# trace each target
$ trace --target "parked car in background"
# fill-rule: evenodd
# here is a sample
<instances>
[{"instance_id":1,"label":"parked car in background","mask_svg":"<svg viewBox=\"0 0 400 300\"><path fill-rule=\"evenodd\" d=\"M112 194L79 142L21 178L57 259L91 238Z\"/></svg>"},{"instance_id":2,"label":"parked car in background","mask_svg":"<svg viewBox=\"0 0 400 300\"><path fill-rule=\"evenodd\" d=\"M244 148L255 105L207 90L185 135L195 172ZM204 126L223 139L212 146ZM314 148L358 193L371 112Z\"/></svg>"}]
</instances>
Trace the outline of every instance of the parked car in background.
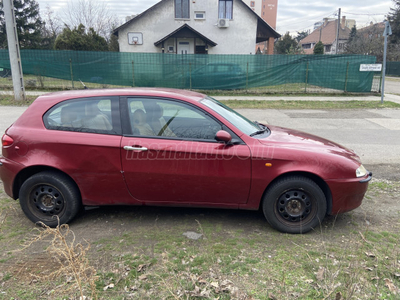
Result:
<instances>
[{"instance_id":1,"label":"parked car in background","mask_svg":"<svg viewBox=\"0 0 400 300\"><path fill-rule=\"evenodd\" d=\"M236 89L244 88L246 85L246 74L238 64L228 63L210 63L196 69L192 72L188 72L185 76L185 88L198 89L208 90L213 89L229 90Z\"/></svg>"},{"instance_id":2,"label":"parked car in background","mask_svg":"<svg viewBox=\"0 0 400 300\"><path fill-rule=\"evenodd\" d=\"M30 220L51 226L71 222L83 206L115 205L180 206L257 210L261 209L272 227L282 232L303 233L318 227L326 215L342 213L360 206L372 175L363 166L355 153L333 142L306 133L251 121L219 102L203 94L183 90L135 89L91 90L69 91L46 94L37 98L15 123L8 128L2 138L2 155L0 159L0 176L7 194L14 199L19 199L22 210Z\"/></svg>"}]
</instances>

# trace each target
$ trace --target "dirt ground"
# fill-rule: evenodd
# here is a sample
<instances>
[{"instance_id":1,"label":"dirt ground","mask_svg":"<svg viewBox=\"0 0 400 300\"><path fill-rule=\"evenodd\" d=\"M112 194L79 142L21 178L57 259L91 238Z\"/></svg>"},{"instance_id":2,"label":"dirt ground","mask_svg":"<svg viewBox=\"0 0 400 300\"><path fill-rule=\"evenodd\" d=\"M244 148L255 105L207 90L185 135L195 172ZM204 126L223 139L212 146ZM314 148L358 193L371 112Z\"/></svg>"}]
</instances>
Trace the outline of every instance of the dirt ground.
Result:
<instances>
[{"instance_id":1,"label":"dirt ground","mask_svg":"<svg viewBox=\"0 0 400 300\"><path fill-rule=\"evenodd\" d=\"M124 236L134 231L139 231L143 233L143 241L135 240L135 245L140 245L148 255L154 254L154 246L160 239L160 235L156 235L157 229L164 235L181 233L198 230L199 223L212 228L217 228L213 234L223 237L237 231L243 237L262 232L275 236L287 236L274 231L265 220L261 212L211 209L143 207L127 207L104 207L87 210L69 225L78 242L87 242L91 244L89 255L93 264L96 269L104 269L116 253L105 252L109 257L97 257L97 253L106 246L106 241L111 240L116 237L121 237L118 243L122 245L117 248L121 255L130 251L129 242L124 246ZM327 217L322 223L321 230L329 229L334 227L334 238L339 240L360 228L367 228L372 231L398 232L400 228L400 165L371 165L366 167L374 173L374 178L372 182L362 205L354 211L336 216ZM35 227L24 215L16 202L9 200L8 204L0 203L4 214L0 214L0 292L2 285L5 289L11 283L2 279L8 274L16 280L29 285L35 282L31 275L32 269L37 273L45 274L54 271L54 265L45 250L44 244L38 244L21 251L23 242L34 232ZM324 236L311 233L306 235L316 243L323 243ZM5 203L7 198L0 183L0 200ZM281 238L277 238L281 244Z\"/></svg>"}]
</instances>

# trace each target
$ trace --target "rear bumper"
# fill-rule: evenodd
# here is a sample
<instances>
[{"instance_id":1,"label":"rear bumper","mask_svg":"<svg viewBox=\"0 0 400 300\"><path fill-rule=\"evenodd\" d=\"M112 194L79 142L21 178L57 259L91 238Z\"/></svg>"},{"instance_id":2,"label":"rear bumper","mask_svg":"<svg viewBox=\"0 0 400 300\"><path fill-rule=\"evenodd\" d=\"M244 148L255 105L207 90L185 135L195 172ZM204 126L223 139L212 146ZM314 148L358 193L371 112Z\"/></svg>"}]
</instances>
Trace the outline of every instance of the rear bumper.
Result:
<instances>
[{"instance_id":1,"label":"rear bumper","mask_svg":"<svg viewBox=\"0 0 400 300\"><path fill-rule=\"evenodd\" d=\"M369 173L366 177L360 180L360 178L337 180L328 180L326 181L330 188L332 196L332 210L327 214L337 214L342 213L353 210L361 205L362 201L367 190L369 182L372 178L372 173Z\"/></svg>"},{"instance_id":2,"label":"rear bumper","mask_svg":"<svg viewBox=\"0 0 400 300\"><path fill-rule=\"evenodd\" d=\"M20 164L5 158L6 157L0 156L0 179L3 183L6 194L15 199L15 198L13 194L13 184L16 176L22 168L23 166Z\"/></svg>"}]
</instances>

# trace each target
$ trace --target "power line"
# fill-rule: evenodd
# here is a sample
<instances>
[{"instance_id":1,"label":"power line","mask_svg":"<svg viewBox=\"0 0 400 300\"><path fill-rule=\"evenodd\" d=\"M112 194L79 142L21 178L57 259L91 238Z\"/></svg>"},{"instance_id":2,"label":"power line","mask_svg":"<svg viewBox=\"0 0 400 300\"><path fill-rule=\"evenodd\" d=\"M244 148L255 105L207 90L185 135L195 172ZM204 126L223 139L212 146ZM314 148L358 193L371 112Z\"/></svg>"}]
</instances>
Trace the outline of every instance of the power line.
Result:
<instances>
[{"instance_id":1,"label":"power line","mask_svg":"<svg viewBox=\"0 0 400 300\"><path fill-rule=\"evenodd\" d=\"M378 15L376 16L385 15L388 13L383 13L381 14L379 13L375 14L377 13L373 14L368 13L366 14L354 13L348 12L342 12L344 13L352 15L358 15L371 16Z\"/></svg>"},{"instance_id":2,"label":"power line","mask_svg":"<svg viewBox=\"0 0 400 300\"><path fill-rule=\"evenodd\" d=\"M291 25L294 25L302 23L307 22L309 21L309 17L305 17L297 20L306 19L308 20L295 22L294 23L289 21ZM316 17L313 19L322 19L328 17L329 17L336 14L337 13L336 9L335 11L327 16L325 15L327 14L325 14L320 17ZM281 22L284 23L286 22Z\"/></svg>"},{"instance_id":3,"label":"power line","mask_svg":"<svg viewBox=\"0 0 400 300\"><path fill-rule=\"evenodd\" d=\"M338 11L336 9L335 11L331 13L328 15L325 14L320 17L316 17L313 19L317 19L320 20L325 18L329 18L330 16L334 16L336 15ZM315 21L311 24L306 26L299 30L300 29L295 30L300 32L308 28L314 26L315 23L319 21ZM306 21L298 21L300 22L291 23L290 25L292 26L298 24L304 23ZM307 17L308 19L310 18L308 17ZM280 26L282 26L281 24Z\"/></svg>"}]
</instances>

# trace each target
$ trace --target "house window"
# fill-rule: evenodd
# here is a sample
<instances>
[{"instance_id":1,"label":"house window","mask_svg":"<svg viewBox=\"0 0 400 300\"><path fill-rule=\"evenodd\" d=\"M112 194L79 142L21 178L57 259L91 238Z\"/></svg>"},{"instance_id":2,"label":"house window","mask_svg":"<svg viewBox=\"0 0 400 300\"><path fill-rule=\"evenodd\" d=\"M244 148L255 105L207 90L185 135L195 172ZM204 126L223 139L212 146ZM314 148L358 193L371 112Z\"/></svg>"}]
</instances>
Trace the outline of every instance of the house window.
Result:
<instances>
[{"instance_id":1,"label":"house window","mask_svg":"<svg viewBox=\"0 0 400 300\"><path fill-rule=\"evenodd\" d=\"M311 44L303 44L302 47L304 49L311 49Z\"/></svg>"},{"instance_id":2,"label":"house window","mask_svg":"<svg viewBox=\"0 0 400 300\"><path fill-rule=\"evenodd\" d=\"M255 5L255 1L251 1L250 4L251 7L254 7Z\"/></svg>"},{"instance_id":3,"label":"house window","mask_svg":"<svg viewBox=\"0 0 400 300\"><path fill-rule=\"evenodd\" d=\"M327 53L331 52L331 45L326 45L325 48L325 52Z\"/></svg>"},{"instance_id":4,"label":"house window","mask_svg":"<svg viewBox=\"0 0 400 300\"><path fill-rule=\"evenodd\" d=\"M207 18L205 16L205 11L196 11L194 12L195 18L195 19L199 19L203 20Z\"/></svg>"},{"instance_id":5,"label":"house window","mask_svg":"<svg viewBox=\"0 0 400 300\"><path fill-rule=\"evenodd\" d=\"M233 17L233 0L219 0L219 13L218 18L221 19L232 19Z\"/></svg>"},{"instance_id":6,"label":"house window","mask_svg":"<svg viewBox=\"0 0 400 300\"><path fill-rule=\"evenodd\" d=\"M189 5L189 0L175 0L175 18L184 19L188 19L190 18Z\"/></svg>"}]
</instances>

